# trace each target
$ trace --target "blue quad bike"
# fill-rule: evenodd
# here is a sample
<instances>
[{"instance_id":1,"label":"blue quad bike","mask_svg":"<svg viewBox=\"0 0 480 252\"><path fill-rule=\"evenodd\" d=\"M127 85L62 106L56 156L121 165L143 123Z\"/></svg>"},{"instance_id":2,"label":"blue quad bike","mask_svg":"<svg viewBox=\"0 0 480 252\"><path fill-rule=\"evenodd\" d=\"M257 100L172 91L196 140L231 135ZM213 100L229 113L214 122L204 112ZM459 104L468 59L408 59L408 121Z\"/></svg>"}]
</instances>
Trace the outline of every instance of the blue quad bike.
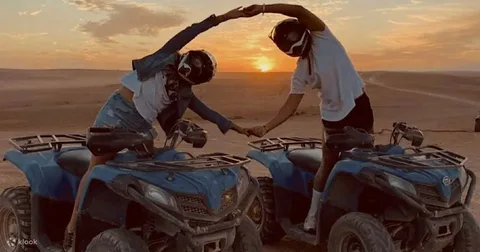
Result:
<instances>
[{"instance_id":1,"label":"blue quad bike","mask_svg":"<svg viewBox=\"0 0 480 252\"><path fill-rule=\"evenodd\" d=\"M115 159L104 165L95 166L85 186L87 192L82 195L73 251L104 252L172 252L217 252L221 251L244 252L258 252L262 250L262 242L254 224L246 214L258 191L258 182L243 165L249 162L248 158L219 153L195 156L174 150L180 141L184 141L200 149L207 143L206 131L186 120L179 120L163 148L155 148L153 142L141 134L118 129L90 128L87 135L49 135L15 138L10 141L16 149L7 152L3 157L24 172L30 185L5 189L0 196L0 251L46 251L53 252L60 251L65 229L71 215L80 179L87 170L92 153L98 156L107 153L118 153Z\"/></svg>"},{"instance_id":2,"label":"blue quad bike","mask_svg":"<svg viewBox=\"0 0 480 252\"><path fill-rule=\"evenodd\" d=\"M418 252L480 252L480 229L475 219L468 210L474 191L476 180L475 174L464 166L466 158L454 153L432 145L420 147L424 141L423 133L417 128L403 123L394 123L389 145L374 145L373 135L350 128L329 135L325 143L327 147L340 151L340 158L329 176L317 214L317 224L315 233L309 233L303 230L303 223L310 206L314 176L322 162L321 140L312 138L274 138L258 140L250 143L253 149L248 152L248 157L257 161L268 169L273 177L259 177L260 191L249 211L250 218L256 223L263 242L268 243L280 240L285 234L309 244L327 247L329 252L389 252L393 251ZM410 143L410 147L400 147L399 141L406 138Z\"/></svg>"}]
</instances>

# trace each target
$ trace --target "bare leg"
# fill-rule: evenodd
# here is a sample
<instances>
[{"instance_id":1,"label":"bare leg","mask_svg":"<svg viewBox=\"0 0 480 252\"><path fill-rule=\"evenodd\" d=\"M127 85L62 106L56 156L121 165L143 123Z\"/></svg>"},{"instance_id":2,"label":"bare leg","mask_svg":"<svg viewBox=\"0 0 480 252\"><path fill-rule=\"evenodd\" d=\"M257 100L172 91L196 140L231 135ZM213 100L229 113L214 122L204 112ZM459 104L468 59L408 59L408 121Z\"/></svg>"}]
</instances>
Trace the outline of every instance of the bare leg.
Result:
<instances>
[{"instance_id":1,"label":"bare leg","mask_svg":"<svg viewBox=\"0 0 480 252\"><path fill-rule=\"evenodd\" d=\"M333 151L327 148L324 140L323 139L322 152L322 164L317 172L315 177L314 182L311 205L306 219L304 225L304 230L314 230L316 225L316 215L321 199L321 194L324 189L326 183L329 175L338 160L339 156L339 152Z\"/></svg>"},{"instance_id":2,"label":"bare leg","mask_svg":"<svg viewBox=\"0 0 480 252\"><path fill-rule=\"evenodd\" d=\"M317 171L314 182L314 188L317 192L321 192L323 191L327 181L330 173L337 162L339 158L339 152L328 149L325 144L323 144L322 149L322 167Z\"/></svg>"},{"instance_id":3,"label":"bare leg","mask_svg":"<svg viewBox=\"0 0 480 252\"><path fill-rule=\"evenodd\" d=\"M68 224L66 229L66 233L74 233L76 225L78 209L81 197L85 189L85 186L93 167L98 165L105 164L107 161L112 159L115 155L116 154L110 154L112 155L101 156L95 157L97 156L93 156L90 162L89 167L87 171L83 176L79 184L78 190L77 193L71 218ZM64 244L64 246L67 245L67 247L73 245L71 244ZM71 241L67 242L70 243Z\"/></svg>"}]
</instances>

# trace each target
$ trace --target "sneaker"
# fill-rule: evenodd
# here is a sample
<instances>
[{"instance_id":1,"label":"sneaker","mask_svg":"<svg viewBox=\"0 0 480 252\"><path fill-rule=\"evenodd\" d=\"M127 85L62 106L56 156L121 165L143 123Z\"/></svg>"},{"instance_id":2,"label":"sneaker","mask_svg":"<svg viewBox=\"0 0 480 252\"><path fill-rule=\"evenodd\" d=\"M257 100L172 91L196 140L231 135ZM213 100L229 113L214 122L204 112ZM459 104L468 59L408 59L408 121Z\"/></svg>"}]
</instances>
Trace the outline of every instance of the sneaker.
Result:
<instances>
[{"instance_id":1,"label":"sneaker","mask_svg":"<svg viewBox=\"0 0 480 252\"><path fill-rule=\"evenodd\" d=\"M63 248L65 252L69 252L73 251L74 237L74 233L72 232L65 231L64 239L63 244Z\"/></svg>"},{"instance_id":2,"label":"sneaker","mask_svg":"<svg viewBox=\"0 0 480 252\"><path fill-rule=\"evenodd\" d=\"M307 216L304 223L304 230L308 232L315 231L316 227L316 216Z\"/></svg>"}]
</instances>

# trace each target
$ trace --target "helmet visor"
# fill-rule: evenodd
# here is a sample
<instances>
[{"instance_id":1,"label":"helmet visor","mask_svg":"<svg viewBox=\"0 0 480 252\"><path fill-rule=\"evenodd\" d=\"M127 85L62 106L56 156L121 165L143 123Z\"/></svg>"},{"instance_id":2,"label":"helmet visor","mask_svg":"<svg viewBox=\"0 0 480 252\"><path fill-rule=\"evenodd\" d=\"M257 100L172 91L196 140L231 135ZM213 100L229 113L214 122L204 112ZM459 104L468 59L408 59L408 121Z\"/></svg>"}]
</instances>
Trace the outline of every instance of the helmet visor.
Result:
<instances>
[{"instance_id":1,"label":"helmet visor","mask_svg":"<svg viewBox=\"0 0 480 252\"><path fill-rule=\"evenodd\" d=\"M274 27L271 31L268 36L276 45L278 48L287 54L292 55L298 55L302 53L306 44L308 34L308 30L304 30L294 29L296 24L289 25L288 23L283 25L278 25Z\"/></svg>"},{"instance_id":2,"label":"helmet visor","mask_svg":"<svg viewBox=\"0 0 480 252\"><path fill-rule=\"evenodd\" d=\"M212 55L204 51L190 51L183 55L178 66L178 73L193 84L197 84L202 82L209 81L215 75L216 69L216 62Z\"/></svg>"}]
</instances>

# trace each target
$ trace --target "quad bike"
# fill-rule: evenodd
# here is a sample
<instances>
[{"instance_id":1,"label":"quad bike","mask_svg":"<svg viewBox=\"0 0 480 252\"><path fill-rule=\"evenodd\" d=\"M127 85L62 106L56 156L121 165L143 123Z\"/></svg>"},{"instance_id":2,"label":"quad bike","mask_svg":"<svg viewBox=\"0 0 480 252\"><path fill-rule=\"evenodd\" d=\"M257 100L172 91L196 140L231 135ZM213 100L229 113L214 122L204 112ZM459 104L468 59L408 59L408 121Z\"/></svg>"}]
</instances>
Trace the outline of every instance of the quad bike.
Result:
<instances>
[{"instance_id":1,"label":"quad bike","mask_svg":"<svg viewBox=\"0 0 480 252\"><path fill-rule=\"evenodd\" d=\"M60 251L65 228L72 213L73 205L80 179L87 171L92 152L96 156L108 153L118 153L115 159L106 164L93 167L81 199L75 235L74 251L157 252L168 251L215 252L219 251L260 252L262 244L254 224L246 214L258 190L258 183L244 166L250 159L221 153L215 153L196 156L174 150L178 143L184 141L200 149L207 143L206 131L186 120L179 120L163 148L154 148L153 141L138 133L118 129L90 128L87 136L79 134L38 136L15 138L10 141L16 149L8 151L4 158L24 172L30 186L7 188L0 195L0 251Z\"/></svg>"},{"instance_id":2,"label":"quad bike","mask_svg":"<svg viewBox=\"0 0 480 252\"><path fill-rule=\"evenodd\" d=\"M260 191L249 212L249 216L256 224L264 243L271 243L279 240L286 234L311 245L328 246L328 252L348 252L352 251L375 252L407 251L412 252L472 252L480 251L480 229L475 219L468 209L473 196L476 179L475 174L464 166L467 158L435 146L429 145L420 147L424 140L423 133L415 127L410 127L405 123L394 123L389 145L374 145L373 135L351 128L329 135L325 143L327 147L340 151L340 161L337 162L328 178L317 215L316 231L312 234L303 230L303 222L310 207L314 177L322 162L322 140L311 138L274 138L258 140L250 143L254 149L250 150L247 156L257 161L269 169L272 177L259 177ZM404 148L399 145L401 139L407 139L412 147Z\"/></svg>"}]
</instances>

